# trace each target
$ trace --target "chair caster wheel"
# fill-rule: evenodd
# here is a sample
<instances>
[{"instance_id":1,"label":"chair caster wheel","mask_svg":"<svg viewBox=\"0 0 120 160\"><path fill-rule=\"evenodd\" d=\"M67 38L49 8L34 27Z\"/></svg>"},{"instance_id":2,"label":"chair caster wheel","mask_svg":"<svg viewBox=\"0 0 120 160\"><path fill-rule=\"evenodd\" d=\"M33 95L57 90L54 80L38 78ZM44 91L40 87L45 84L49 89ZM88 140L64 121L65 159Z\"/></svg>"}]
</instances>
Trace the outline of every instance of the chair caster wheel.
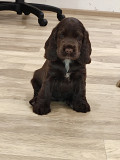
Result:
<instances>
[{"instance_id":1,"label":"chair caster wheel","mask_svg":"<svg viewBox=\"0 0 120 160\"><path fill-rule=\"evenodd\" d=\"M29 15L31 13L26 11L25 11L23 12L25 15Z\"/></svg>"},{"instance_id":2,"label":"chair caster wheel","mask_svg":"<svg viewBox=\"0 0 120 160\"><path fill-rule=\"evenodd\" d=\"M60 21L65 18L65 15L59 14L57 14L57 17L59 21Z\"/></svg>"},{"instance_id":3,"label":"chair caster wheel","mask_svg":"<svg viewBox=\"0 0 120 160\"><path fill-rule=\"evenodd\" d=\"M22 15L22 11L17 11L17 13L18 15Z\"/></svg>"},{"instance_id":4,"label":"chair caster wheel","mask_svg":"<svg viewBox=\"0 0 120 160\"><path fill-rule=\"evenodd\" d=\"M38 22L40 26L46 26L48 23L49 22L45 19L38 19Z\"/></svg>"}]
</instances>

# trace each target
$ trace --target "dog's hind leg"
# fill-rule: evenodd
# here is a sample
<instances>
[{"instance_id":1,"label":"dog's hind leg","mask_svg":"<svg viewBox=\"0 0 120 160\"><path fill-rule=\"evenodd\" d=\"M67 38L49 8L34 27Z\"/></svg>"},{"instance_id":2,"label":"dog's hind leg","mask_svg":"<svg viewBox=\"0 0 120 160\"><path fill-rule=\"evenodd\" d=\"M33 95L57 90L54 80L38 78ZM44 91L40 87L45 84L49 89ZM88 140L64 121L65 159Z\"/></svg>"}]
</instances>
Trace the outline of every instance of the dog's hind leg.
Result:
<instances>
[{"instance_id":1,"label":"dog's hind leg","mask_svg":"<svg viewBox=\"0 0 120 160\"><path fill-rule=\"evenodd\" d=\"M33 97L29 102L33 107L36 102L37 96L39 91L41 87L41 83L40 85L34 77L31 81L32 86L33 86L34 91L34 95Z\"/></svg>"}]
</instances>

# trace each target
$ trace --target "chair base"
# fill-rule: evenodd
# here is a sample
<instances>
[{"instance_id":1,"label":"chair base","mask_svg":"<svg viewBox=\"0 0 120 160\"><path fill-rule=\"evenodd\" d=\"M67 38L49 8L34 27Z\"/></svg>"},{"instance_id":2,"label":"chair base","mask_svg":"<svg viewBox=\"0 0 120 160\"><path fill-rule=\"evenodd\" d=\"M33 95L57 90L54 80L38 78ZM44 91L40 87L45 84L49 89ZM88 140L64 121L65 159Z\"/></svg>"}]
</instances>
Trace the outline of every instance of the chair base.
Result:
<instances>
[{"instance_id":1,"label":"chair base","mask_svg":"<svg viewBox=\"0 0 120 160\"><path fill-rule=\"evenodd\" d=\"M25 15L29 15L31 13L37 16L38 18L38 22L40 26L46 26L48 22L45 18L44 20L44 12L43 14L42 10L55 12L57 13L57 17L59 21L60 21L66 17L62 14L62 10L59 8L48 5L41 4L29 3L25 3L24 0L16 0L15 2L11 2L1 1L0 4L0 11L7 10L9 10L17 12L17 14L21 15L23 12Z\"/></svg>"}]
</instances>

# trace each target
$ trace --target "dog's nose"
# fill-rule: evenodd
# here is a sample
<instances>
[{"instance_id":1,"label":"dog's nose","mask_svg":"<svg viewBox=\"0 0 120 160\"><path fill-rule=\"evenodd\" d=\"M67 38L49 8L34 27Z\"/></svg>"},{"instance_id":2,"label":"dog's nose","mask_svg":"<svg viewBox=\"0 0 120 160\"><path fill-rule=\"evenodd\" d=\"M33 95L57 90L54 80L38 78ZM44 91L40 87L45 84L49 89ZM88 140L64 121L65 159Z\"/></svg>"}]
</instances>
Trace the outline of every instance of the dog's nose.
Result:
<instances>
[{"instance_id":1,"label":"dog's nose","mask_svg":"<svg viewBox=\"0 0 120 160\"><path fill-rule=\"evenodd\" d=\"M65 51L68 55L69 54L73 53L73 49L71 48L66 48Z\"/></svg>"}]
</instances>

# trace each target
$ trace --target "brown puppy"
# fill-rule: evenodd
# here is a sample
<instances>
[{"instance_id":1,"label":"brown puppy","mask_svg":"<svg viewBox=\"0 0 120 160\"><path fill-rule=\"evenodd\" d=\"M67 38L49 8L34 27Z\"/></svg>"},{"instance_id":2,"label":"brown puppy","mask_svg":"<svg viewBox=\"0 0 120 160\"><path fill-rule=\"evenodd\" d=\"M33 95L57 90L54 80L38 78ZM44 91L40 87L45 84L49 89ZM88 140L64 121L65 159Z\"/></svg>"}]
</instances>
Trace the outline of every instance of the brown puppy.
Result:
<instances>
[{"instance_id":1,"label":"brown puppy","mask_svg":"<svg viewBox=\"0 0 120 160\"><path fill-rule=\"evenodd\" d=\"M66 101L68 105L70 105L73 109L74 110L78 112L85 112L83 113L90 111L90 107L86 99L86 64L89 64L91 61L90 55L91 53L91 44L90 42L88 33L83 25L78 19L72 18L65 18L54 28L49 38L48 39L45 44L45 58L47 59L42 68L35 71L33 78L31 81L34 91L34 96L32 100L30 100L30 103L33 107L33 112L34 112L41 115L49 113L51 111L50 106L50 104L51 100L64 101Z\"/></svg>"}]
</instances>

